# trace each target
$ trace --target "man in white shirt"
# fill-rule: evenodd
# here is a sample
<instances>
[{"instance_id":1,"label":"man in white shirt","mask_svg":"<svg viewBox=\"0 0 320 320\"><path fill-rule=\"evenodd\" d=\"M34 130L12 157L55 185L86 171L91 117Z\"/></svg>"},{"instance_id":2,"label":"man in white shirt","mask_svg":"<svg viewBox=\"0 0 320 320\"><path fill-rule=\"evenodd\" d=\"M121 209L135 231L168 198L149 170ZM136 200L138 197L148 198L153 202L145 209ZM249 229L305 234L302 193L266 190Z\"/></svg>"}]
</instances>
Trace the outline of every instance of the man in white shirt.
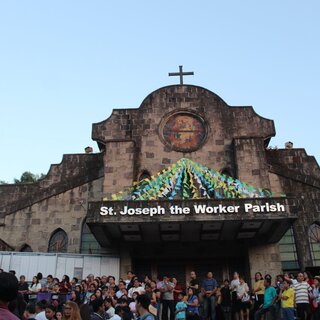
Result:
<instances>
[{"instance_id":1,"label":"man in white shirt","mask_svg":"<svg viewBox=\"0 0 320 320\"><path fill-rule=\"evenodd\" d=\"M141 286L139 280L137 279L135 279L133 285L133 287L129 289L128 293L128 297L131 298L132 298L132 294L135 292L136 292L140 295L144 293L145 293L145 289Z\"/></svg>"},{"instance_id":2,"label":"man in white shirt","mask_svg":"<svg viewBox=\"0 0 320 320\"><path fill-rule=\"evenodd\" d=\"M295 302L297 310L297 316L298 316L300 320L305 320L311 313L311 311L309 301L309 294L312 290L312 289L309 284L305 281L304 280L304 276L302 272L299 272L297 278L297 282L293 286L295 293Z\"/></svg>"}]
</instances>

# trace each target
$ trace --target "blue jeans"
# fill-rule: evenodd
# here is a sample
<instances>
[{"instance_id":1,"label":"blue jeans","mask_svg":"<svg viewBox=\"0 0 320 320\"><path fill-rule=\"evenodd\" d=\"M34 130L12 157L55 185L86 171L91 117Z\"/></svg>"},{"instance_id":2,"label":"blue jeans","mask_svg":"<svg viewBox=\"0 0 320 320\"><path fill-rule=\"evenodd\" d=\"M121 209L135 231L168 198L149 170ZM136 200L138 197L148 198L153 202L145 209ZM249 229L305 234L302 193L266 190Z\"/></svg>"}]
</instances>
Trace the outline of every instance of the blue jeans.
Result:
<instances>
[{"instance_id":1,"label":"blue jeans","mask_svg":"<svg viewBox=\"0 0 320 320\"><path fill-rule=\"evenodd\" d=\"M282 308L282 310L283 320L294 320L294 308Z\"/></svg>"},{"instance_id":2,"label":"blue jeans","mask_svg":"<svg viewBox=\"0 0 320 320\"><path fill-rule=\"evenodd\" d=\"M276 320L276 307L273 305L270 306L266 308L260 308L255 312L254 316L254 320L260 320L262 316L268 313L268 319L271 320Z\"/></svg>"},{"instance_id":3,"label":"blue jeans","mask_svg":"<svg viewBox=\"0 0 320 320\"><path fill-rule=\"evenodd\" d=\"M216 320L216 315L215 304L215 300L216 302L215 296L211 296L209 297L205 297L203 301L203 319L211 318L211 320ZM211 310L211 316L210 318L209 310Z\"/></svg>"}]
</instances>

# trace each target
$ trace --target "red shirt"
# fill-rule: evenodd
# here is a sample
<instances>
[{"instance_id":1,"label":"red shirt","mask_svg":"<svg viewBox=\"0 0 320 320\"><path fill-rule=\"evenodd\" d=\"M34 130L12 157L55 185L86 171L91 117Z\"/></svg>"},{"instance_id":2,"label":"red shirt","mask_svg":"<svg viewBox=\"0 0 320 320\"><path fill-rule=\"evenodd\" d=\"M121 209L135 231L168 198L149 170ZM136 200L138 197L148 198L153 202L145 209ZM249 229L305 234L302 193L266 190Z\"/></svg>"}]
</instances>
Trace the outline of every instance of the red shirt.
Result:
<instances>
[{"instance_id":1,"label":"red shirt","mask_svg":"<svg viewBox=\"0 0 320 320\"><path fill-rule=\"evenodd\" d=\"M178 297L179 292L180 292L182 291L182 285L181 287L180 283L177 282L174 288L173 294L174 296L174 301L178 301ZM175 291L175 290L180 291L178 292Z\"/></svg>"},{"instance_id":2,"label":"red shirt","mask_svg":"<svg viewBox=\"0 0 320 320\"><path fill-rule=\"evenodd\" d=\"M67 292L71 291L71 284L69 283L62 282L61 281L60 286L59 292L62 293L69 293Z\"/></svg>"}]
</instances>

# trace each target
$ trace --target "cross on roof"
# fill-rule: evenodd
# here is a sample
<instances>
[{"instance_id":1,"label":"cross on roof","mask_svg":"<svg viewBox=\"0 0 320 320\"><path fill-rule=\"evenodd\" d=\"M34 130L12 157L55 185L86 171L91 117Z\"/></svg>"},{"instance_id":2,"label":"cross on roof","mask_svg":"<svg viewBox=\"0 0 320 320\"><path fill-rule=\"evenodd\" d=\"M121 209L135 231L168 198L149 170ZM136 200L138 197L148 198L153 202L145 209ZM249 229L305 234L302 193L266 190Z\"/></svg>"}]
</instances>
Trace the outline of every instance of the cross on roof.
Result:
<instances>
[{"instance_id":1,"label":"cross on roof","mask_svg":"<svg viewBox=\"0 0 320 320\"><path fill-rule=\"evenodd\" d=\"M194 72L183 72L183 67L181 64L179 67L179 72L172 73L168 73L169 76L180 76L180 83L182 86L183 82L183 76L190 75L194 75Z\"/></svg>"}]
</instances>

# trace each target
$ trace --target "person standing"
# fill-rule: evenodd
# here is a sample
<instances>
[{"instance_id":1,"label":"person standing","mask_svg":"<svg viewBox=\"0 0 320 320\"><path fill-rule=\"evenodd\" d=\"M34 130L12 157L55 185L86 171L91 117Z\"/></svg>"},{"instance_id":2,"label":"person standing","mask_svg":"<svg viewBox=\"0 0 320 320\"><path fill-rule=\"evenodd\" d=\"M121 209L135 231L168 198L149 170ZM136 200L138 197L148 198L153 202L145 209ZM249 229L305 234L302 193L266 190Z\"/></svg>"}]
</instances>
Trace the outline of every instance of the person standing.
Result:
<instances>
[{"instance_id":1,"label":"person standing","mask_svg":"<svg viewBox=\"0 0 320 320\"><path fill-rule=\"evenodd\" d=\"M240 285L239 274L236 270L233 275L233 279L230 284L231 293L232 307L231 314L232 312L232 319L237 320L239 319L240 308L241 306L238 299L237 298L237 287Z\"/></svg>"},{"instance_id":2,"label":"person standing","mask_svg":"<svg viewBox=\"0 0 320 320\"><path fill-rule=\"evenodd\" d=\"M253 285L253 292L255 296L254 303L253 312L255 313L263 303L264 299L264 280L262 275L260 272L256 272L255 277L255 281Z\"/></svg>"},{"instance_id":3,"label":"person standing","mask_svg":"<svg viewBox=\"0 0 320 320\"><path fill-rule=\"evenodd\" d=\"M190 287L187 291L187 314L186 316L188 320L198 320L200 319L199 314L199 303L198 296L194 293L194 289Z\"/></svg>"},{"instance_id":4,"label":"person standing","mask_svg":"<svg viewBox=\"0 0 320 320\"><path fill-rule=\"evenodd\" d=\"M170 320L174 320L175 316L174 305L174 298L173 293L174 285L173 283L169 281L169 277L165 275L164 277L163 275L163 280L159 285L159 289L161 293L162 297L162 320L168 320L168 308L170 311Z\"/></svg>"},{"instance_id":5,"label":"person standing","mask_svg":"<svg viewBox=\"0 0 320 320\"><path fill-rule=\"evenodd\" d=\"M172 281L174 285L173 293L174 295L174 301L175 305L180 301L178 295L179 297L179 294L183 292L181 284L177 281L177 279L173 277L172 280Z\"/></svg>"},{"instance_id":6,"label":"person standing","mask_svg":"<svg viewBox=\"0 0 320 320\"><path fill-rule=\"evenodd\" d=\"M312 299L314 311L313 318L315 320L320 320L320 277L318 276L317 275L314 279L312 295Z\"/></svg>"},{"instance_id":7,"label":"person standing","mask_svg":"<svg viewBox=\"0 0 320 320\"><path fill-rule=\"evenodd\" d=\"M237 288L237 299L239 300L240 312L240 319L243 320L244 320L244 312L246 315L246 320L250 320L249 319L250 301L249 288L246 282L245 281L243 276L240 276L239 278L240 282L239 286Z\"/></svg>"},{"instance_id":8,"label":"person standing","mask_svg":"<svg viewBox=\"0 0 320 320\"><path fill-rule=\"evenodd\" d=\"M231 309L231 292L228 279L225 279L224 281L224 285L221 289L221 307L223 315L225 320L231 320L231 314L232 316Z\"/></svg>"},{"instance_id":9,"label":"person standing","mask_svg":"<svg viewBox=\"0 0 320 320\"><path fill-rule=\"evenodd\" d=\"M201 285L201 289L203 296L203 319L206 320L208 317L212 320L216 320L216 306L215 308L216 301L215 294L217 290L218 285L216 280L214 279L212 271L207 273L207 278L203 280L202 284Z\"/></svg>"},{"instance_id":10,"label":"person standing","mask_svg":"<svg viewBox=\"0 0 320 320\"><path fill-rule=\"evenodd\" d=\"M300 320L306 320L309 315L310 317L311 311L309 303L309 295L312 291L312 289L310 285L304 280L304 273L300 272L297 277L297 283L295 283L293 287L295 292L295 302L297 310L297 316L298 316Z\"/></svg>"},{"instance_id":11,"label":"person standing","mask_svg":"<svg viewBox=\"0 0 320 320\"><path fill-rule=\"evenodd\" d=\"M190 274L190 280L188 284L187 282L187 288L192 288L194 293L194 294L198 296L200 287L200 283L196 275L195 271L191 271Z\"/></svg>"},{"instance_id":12,"label":"person standing","mask_svg":"<svg viewBox=\"0 0 320 320\"><path fill-rule=\"evenodd\" d=\"M38 279L37 276L35 276L32 278L32 282L28 289L29 290L29 294L28 296L29 302L35 304L37 300L37 295L41 290L41 284L40 284Z\"/></svg>"},{"instance_id":13,"label":"person standing","mask_svg":"<svg viewBox=\"0 0 320 320\"><path fill-rule=\"evenodd\" d=\"M178 294L178 301L175 307L175 319L178 320L186 320L186 315L187 305L185 301L184 303L184 296L182 292L181 292L179 293Z\"/></svg>"},{"instance_id":14,"label":"person standing","mask_svg":"<svg viewBox=\"0 0 320 320\"><path fill-rule=\"evenodd\" d=\"M284 279L282 288L280 290L280 295L279 295L281 302L281 307L283 320L294 320L294 289L290 287L290 282L289 280L285 280Z\"/></svg>"},{"instance_id":15,"label":"person standing","mask_svg":"<svg viewBox=\"0 0 320 320\"><path fill-rule=\"evenodd\" d=\"M264 302L262 306L255 312L254 316L254 320L260 320L262 315L265 315L267 312L269 316L270 314L269 320L276 320L276 310L274 305L276 302L278 297L275 288L271 286L271 280L269 277L265 277L264 284L265 288L264 295Z\"/></svg>"}]
</instances>

